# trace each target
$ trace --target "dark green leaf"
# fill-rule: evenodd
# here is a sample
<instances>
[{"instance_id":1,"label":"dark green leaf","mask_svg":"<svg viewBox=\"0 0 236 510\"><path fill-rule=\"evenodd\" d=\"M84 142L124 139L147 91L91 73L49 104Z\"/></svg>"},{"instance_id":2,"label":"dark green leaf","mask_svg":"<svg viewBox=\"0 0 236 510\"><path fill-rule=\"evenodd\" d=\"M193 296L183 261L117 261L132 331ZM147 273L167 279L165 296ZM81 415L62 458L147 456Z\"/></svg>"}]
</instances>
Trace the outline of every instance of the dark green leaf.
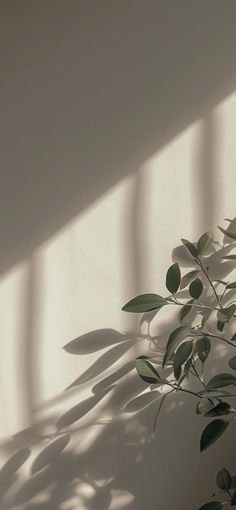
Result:
<instances>
[{"instance_id":1,"label":"dark green leaf","mask_svg":"<svg viewBox=\"0 0 236 510\"><path fill-rule=\"evenodd\" d=\"M216 502L209 502L202 506L199 510L222 510L223 508L223 507L222 503Z\"/></svg>"},{"instance_id":2,"label":"dark green leaf","mask_svg":"<svg viewBox=\"0 0 236 510\"><path fill-rule=\"evenodd\" d=\"M236 489L233 493L231 501L231 506L235 506L236 504Z\"/></svg>"},{"instance_id":3,"label":"dark green leaf","mask_svg":"<svg viewBox=\"0 0 236 510\"><path fill-rule=\"evenodd\" d=\"M175 376L176 378L176 373L178 373L179 367L181 372L181 367L186 361L189 357L191 355L193 346L192 341L187 341L180 344L175 354L174 361L174 370ZM178 379L179 375L177 378Z\"/></svg>"},{"instance_id":4,"label":"dark green leaf","mask_svg":"<svg viewBox=\"0 0 236 510\"><path fill-rule=\"evenodd\" d=\"M162 307L167 304L167 300L160 296L156 294L143 294L134 298L127 303L126 304L122 309L123 311L135 313L142 313L150 311L161 308Z\"/></svg>"},{"instance_id":5,"label":"dark green leaf","mask_svg":"<svg viewBox=\"0 0 236 510\"><path fill-rule=\"evenodd\" d=\"M231 261L236 260L236 255L229 255L227 256L220 257L224 260L228 260Z\"/></svg>"},{"instance_id":6,"label":"dark green leaf","mask_svg":"<svg viewBox=\"0 0 236 510\"><path fill-rule=\"evenodd\" d=\"M234 240L236 240L236 233L232 232L229 231L222 228L223 227L218 226L218 227L224 235Z\"/></svg>"},{"instance_id":7,"label":"dark green leaf","mask_svg":"<svg viewBox=\"0 0 236 510\"><path fill-rule=\"evenodd\" d=\"M207 387L209 389L215 389L231 385L236 385L236 377L233 375L229 373L223 373L215 376L208 382Z\"/></svg>"},{"instance_id":8,"label":"dark green leaf","mask_svg":"<svg viewBox=\"0 0 236 510\"><path fill-rule=\"evenodd\" d=\"M182 242L189 253L195 258L196 258L198 254L197 249L192 243L185 239L181 239Z\"/></svg>"},{"instance_id":9,"label":"dark green leaf","mask_svg":"<svg viewBox=\"0 0 236 510\"><path fill-rule=\"evenodd\" d=\"M170 360L173 353L174 348L177 341L186 337L189 330L188 327L184 326L180 326L171 332L167 343L166 350L163 360L162 365L162 367L164 367L166 363Z\"/></svg>"},{"instance_id":10,"label":"dark green leaf","mask_svg":"<svg viewBox=\"0 0 236 510\"><path fill-rule=\"evenodd\" d=\"M192 281L189 287L189 292L192 298L199 299L199 298L201 295L203 290L203 286L202 281L198 278L196 278L196 279Z\"/></svg>"},{"instance_id":11,"label":"dark green leaf","mask_svg":"<svg viewBox=\"0 0 236 510\"><path fill-rule=\"evenodd\" d=\"M236 488L236 476L232 476L231 478L231 482L230 489L232 489Z\"/></svg>"},{"instance_id":12,"label":"dark green leaf","mask_svg":"<svg viewBox=\"0 0 236 510\"><path fill-rule=\"evenodd\" d=\"M220 488L222 490L229 490L231 486L231 476L228 470L224 468L217 473L216 479L216 483L219 489Z\"/></svg>"},{"instance_id":13,"label":"dark green leaf","mask_svg":"<svg viewBox=\"0 0 236 510\"><path fill-rule=\"evenodd\" d=\"M151 384L164 384L164 380L162 380L158 372L157 371L148 360L141 358L137 358L136 361L136 369L138 373L138 374L146 383Z\"/></svg>"},{"instance_id":14,"label":"dark green leaf","mask_svg":"<svg viewBox=\"0 0 236 510\"><path fill-rule=\"evenodd\" d=\"M227 421L220 419L216 419L209 423L205 429L204 428L203 432L201 436L200 446L200 450L202 451L204 450L213 444L224 432L228 426L229 423Z\"/></svg>"},{"instance_id":15,"label":"dark green leaf","mask_svg":"<svg viewBox=\"0 0 236 510\"><path fill-rule=\"evenodd\" d=\"M213 235L211 231L209 231L205 233L199 238L197 245L197 250L200 255L202 255L206 252L208 247L213 240Z\"/></svg>"},{"instance_id":16,"label":"dark green leaf","mask_svg":"<svg viewBox=\"0 0 236 510\"><path fill-rule=\"evenodd\" d=\"M193 356L191 356L186 362L184 368L184 372L186 376L187 377L188 377L189 371L190 370L193 358Z\"/></svg>"},{"instance_id":17,"label":"dark green leaf","mask_svg":"<svg viewBox=\"0 0 236 510\"><path fill-rule=\"evenodd\" d=\"M218 320L217 323L217 330L221 332L223 331L225 324L225 322Z\"/></svg>"},{"instance_id":18,"label":"dark green leaf","mask_svg":"<svg viewBox=\"0 0 236 510\"><path fill-rule=\"evenodd\" d=\"M211 347L211 344L209 338L206 336L202 336L204 337L199 338L196 343L197 353L199 358L202 363L206 363L205 362L209 355Z\"/></svg>"},{"instance_id":19,"label":"dark green leaf","mask_svg":"<svg viewBox=\"0 0 236 510\"><path fill-rule=\"evenodd\" d=\"M199 275L199 270L193 270L183 276L180 283L180 288L181 290L185 288L197 275L198 273Z\"/></svg>"},{"instance_id":20,"label":"dark green leaf","mask_svg":"<svg viewBox=\"0 0 236 510\"><path fill-rule=\"evenodd\" d=\"M231 341L236 341L236 333L232 336Z\"/></svg>"},{"instance_id":21,"label":"dark green leaf","mask_svg":"<svg viewBox=\"0 0 236 510\"><path fill-rule=\"evenodd\" d=\"M230 367L234 370L236 370L236 356L235 356L228 361L230 362L228 362Z\"/></svg>"},{"instance_id":22,"label":"dark green leaf","mask_svg":"<svg viewBox=\"0 0 236 510\"><path fill-rule=\"evenodd\" d=\"M175 293L176 293L179 287L181 279L181 275L179 265L177 262L170 266L170 267L167 272L166 279L166 286L170 293L174 294Z\"/></svg>"},{"instance_id":23,"label":"dark green leaf","mask_svg":"<svg viewBox=\"0 0 236 510\"><path fill-rule=\"evenodd\" d=\"M217 315L218 320L221 322L227 322L231 319L234 314L236 310L236 305L234 304L232 304L232 305L226 308L224 308L220 310L218 310Z\"/></svg>"},{"instance_id":24,"label":"dark green leaf","mask_svg":"<svg viewBox=\"0 0 236 510\"><path fill-rule=\"evenodd\" d=\"M221 416L226 415L231 413L232 411L232 409L230 405L226 402L220 402L204 414L208 417Z\"/></svg>"},{"instance_id":25,"label":"dark green leaf","mask_svg":"<svg viewBox=\"0 0 236 510\"><path fill-rule=\"evenodd\" d=\"M212 402L208 399L202 398L198 403L196 409L196 413L199 414L204 414L208 412L215 407L215 403Z\"/></svg>"}]
</instances>

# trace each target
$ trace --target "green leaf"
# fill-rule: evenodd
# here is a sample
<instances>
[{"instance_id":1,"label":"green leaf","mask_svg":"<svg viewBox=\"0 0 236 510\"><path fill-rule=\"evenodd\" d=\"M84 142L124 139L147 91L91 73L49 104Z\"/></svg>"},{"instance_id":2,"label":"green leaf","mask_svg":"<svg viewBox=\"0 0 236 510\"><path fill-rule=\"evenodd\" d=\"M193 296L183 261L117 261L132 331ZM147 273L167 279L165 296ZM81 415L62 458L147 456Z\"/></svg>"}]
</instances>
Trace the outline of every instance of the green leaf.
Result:
<instances>
[{"instance_id":1,"label":"green leaf","mask_svg":"<svg viewBox=\"0 0 236 510\"><path fill-rule=\"evenodd\" d=\"M216 502L209 502L202 506L199 510L222 510L223 508L223 507L222 503Z\"/></svg>"},{"instance_id":2,"label":"green leaf","mask_svg":"<svg viewBox=\"0 0 236 510\"><path fill-rule=\"evenodd\" d=\"M221 332L223 331L225 324L225 322L218 320L217 323L217 330Z\"/></svg>"},{"instance_id":3,"label":"green leaf","mask_svg":"<svg viewBox=\"0 0 236 510\"><path fill-rule=\"evenodd\" d=\"M169 292L173 294L176 293L179 287L181 279L181 274L179 266L179 265L177 262L170 266L170 267L167 272L166 279L166 286Z\"/></svg>"},{"instance_id":4,"label":"green leaf","mask_svg":"<svg viewBox=\"0 0 236 510\"><path fill-rule=\"evenodd\" d=\"M187 331L188 333L189 329L187 326L179 326L179 327L172 331L168 339L168 341L166 347L166 351L163 359L162 366L164 369L165 364L170 360L173 353L176 342L180 339L182 339L187 336Z\"/></svg>"},{"instance_id":5,"label":"green leaf","mask_svg":"<svg viewBox=\"0 0 236 510\"><path fill-rule=\"evenodd\" d=\"M228 470L224 468L217 473L216 479L216 483L219 489L220 488L222 490L229 490L231 486L231 476Z\"/></svg>"},{"instance_id":6,"label":"green leaf","mask_svg":"<svg viewBox=\"0 0 236 510\"><path fill-rule=\"evenodd\" d=\"M212 402L208 399L202 398L198 403L196 409L196 413L199 414L204 414L208 412L215 407L215 403Z\"/></svg>"},{"instance_id":7,"label":"green leaf","mask_svg":"<svg viewBox=\"0 0 236 510\"><path fill-rule=\"evenodd\" d=\"M228 237L234 240L236 240L236 233L232 232L229 231L222 228L223 227L218 226L218 227L223 234Z\"/></svg>"},{"instance_id":8,"label":"green leaf","mask_svg":"<svg viewBox=\"0 0 236 510\"><path fill-rule=\"evenodd\" d=\"M206 252L208 247L213 240L213 235L211 231L209 231L205 233L199 238L197 245L197 248L198 254L202 255Z\"/></svg>"},{"instance_id":9,"label":"green leaf","mask_svg":"<svg viewBox=\"0 0 236 510\"><path fill-rule=\"evenodd\" d=\"M231 484L230 489L232 489L236 488L236 476L231 476Z\"/></svg>"},{"instance_id":10,"label":"green leaf","mask_svg":"<svg viewBox=\"0 0 236 510\"><path fill-rule=\"evenodd\" d=\"M236 377L233 375L229 373L223 373L215 376L209 381L207 385L207 389L215 389L231 385L236 385Z\"/></svg>"},{"instance_id":11,"label":"green leaf","mask_svg":"<svg viewBox=\"0 0 236 510\"><path fill-rule=\"evenodd\" d=\"M138 373L138 374L141 378L145 382L149 384L160 384L160 385L165 383L165 380L162 380L158 372L157 371L148 360L141 358L137 358L136 361L136 369Z\"/></svg>"},{"instance_id":12,"label":"green leaf","mask_svg":"<svg viewBox=\"0 0 236 510\"><path fill-rule=\"evenodd\" d=\"M161 308L162 307L167 304L168 304L167 300L160 296L156 294L143 294L134 298L127 303L126 303L122 309L123 311L135 313L142 313Z\"/></svg>"},{"instance_id":13,"label":"green leaf","mask_svg":"<svg viewBox=\"0 0 236 510\"><path fill-rule=\"evenodd\" d=\"M198 270L192 270L183 276L180 283L180 288L181 290L188 286L191 281L195 278L200 271Z\"/></svg>"},{"instance_id":14,"label":"green leaf","mask_svg":"<svg viewBox=\"0 0 236 510\"><path fill-rule=\"evenodd\" d=\"M231 261L236 260L236 255L229 255L227 256L220 257L224 260L228 260Z\"/></svg>"},{"instance_id":15,"label":"green leaf","mask_svg":"<svg viewBox=\"0 0 236 510\"><path fill-rule=\"evenodd\" d=\"M232 411L232 409L230 405L226 402L220 402L204 414L206 415L204 416L210 417L227 415L231 413Z\"/></svg>"},{"instance_id":16,"label":"green leaf","mask_svg":"<svg viewBox=\"0 0 236 510\"><path fill-rule=\"evenodd\" d=\"M227 322L231 319L234 314L236 310L236 305L234 304L232 304L232 305L226 308L224 308L220 310L218 310L217 315L218 320L221 322Z\"/></svg>"},{"instance_id":17,"label":"green leaf","mask_svg":"<svg viewBox=\"0 0 236 510\"><path fill-rule=\"evenodd\" d=\"M202 363L206 363L205 362L209 355L211 347L211 344L209 338L206 336L202 336L204 337L199 338L196 343L197 353L199 358Z\"/></svg>"},{"instance_id":18,"label":"green leaf","mask_svg":"<svg viewBox=\"0 0 236 510\"><path fill-rule=\"evenodd\" d=\"M231 341L236 341L236 333L232 336Z\"/></svg>"},{"instance_id":19,"label":"green leaf","mask_svg":"<svg viewBox=\"0 0 236 510\"><path fill-rule=\"evenodd\" d=\"M227 290L228 289L232 289L236 288L236 282L233 282L226 285Z\"/></svg>"},{"instance_id":20,"label":"green leaf","mask_svg":"<svg viewBox=\"0 0 236 510\"><path fill-rule=\"evenodd\" d=\"M196 258L198 254L197 249L192 243L185 239L181 239L182 242L189 253L195 258Z\"/></svg>"},{"instance_id":21,"label":"green leaf","mask_svg":"<svg viewBox=\"0 0 236 510\"><path fill-rule=\"evenodd\" d=\"M201 434L200 449L202 451L206 449L214 443L224 432L228 426L229 422L226 421L221 419L217 419L210 422L203 431L202 436Z\"/></svg>"},{"instance_id":22,"label":"green leaf","mask_svg":"<svg viewBox=\"0 0 236 510\"><path fill-rule=\"evenodd\" d=\"M192 281L189 287L189 292L192 298L199 299L203 291L203 285L201 280L199 279L201 278L196 278L196 279Z\"/></svg>"},{"instance_id":23,"label":"green leaf","mask_svg":"<svg viewBox=\"0 0 236 510\"><path fill-rule=\"evenodd\" d=\"M231 506L235 506L236 504L236 489L233 493L231 501Z\"/></svg>"},{"instance_id":24,"label":"green leaf","mask_svg":"<svg viewBox=\"0 0 236 510\"><path fill-rule=\"evenodd\" d=\"M236 356L235 356L229 360L228 363L231 369L232 368L234 370L236 370Z\"/></svg>"},{"instance_id":25,"label":"green leaf","mask_svg":"<svg viewBox=\"0 0 236 510\"><path fill-rule=\"evenodd\" d=\"M193 346L192 341L186 341L179 345L179 346L175 354L174 361L174 370L175 378L179 370L179 368L181 372L181 367L187 360L190 356L191 355ZM179 377L178 375L177 380Z\"/></svg>"}]
</instances>

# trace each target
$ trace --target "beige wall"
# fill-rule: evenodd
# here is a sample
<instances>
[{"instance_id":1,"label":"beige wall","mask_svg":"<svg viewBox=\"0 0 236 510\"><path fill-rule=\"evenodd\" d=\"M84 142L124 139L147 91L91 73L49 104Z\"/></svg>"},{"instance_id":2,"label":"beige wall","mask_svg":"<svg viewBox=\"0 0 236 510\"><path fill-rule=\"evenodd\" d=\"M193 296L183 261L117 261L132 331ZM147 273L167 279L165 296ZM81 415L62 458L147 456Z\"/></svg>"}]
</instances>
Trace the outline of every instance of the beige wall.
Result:
<instances>
[{"instance_id":1,"label":"beige wall","mask_svg":"<svg viewBox=\"0 0 236 510\"><path fill-rule=\"evenodd\" d=\"M165 274L181 237L193 239L212 227L217 238L216 225L235 215L236 163L235 25L236 5L234 1L83 1L45 1L0 2L1 79L0 224L0 336L1 340L0 409L1 464L18 449L33 444L36 432L51 433L58 418L75 404L84 402L68 452L44 479L34 481L23 490L22 501L13 495L29 476L31 460L27 462L7 494L22 508L37 510L120 510L142 510L146 505L150 510L195 509L214 488L215 471L225 463L231 468L230 431L225 442L200 457L198 441L202 423L193 416L193 403L184 399L170 400L160 419L157 437L152 438L153 405L138 413L121 413L121 408L134 396L145 389L128 363L145 348L146 342L136 340L138 320L120 311L123 304L136 293L150 291L165 293ZM70 354L61 348L73 339L92 331L82 355ZM160 336L166 333L173 318L163 313L157 331ZM107 380L114 386L102 394L107 384L95 385L121 368L121 380ZM32 456L48 443L43 441L32 447ZM69 391L63 391L79 377L78 385ZM37 497L29 503L30 494Z\"/></svg>"}]
</instances>

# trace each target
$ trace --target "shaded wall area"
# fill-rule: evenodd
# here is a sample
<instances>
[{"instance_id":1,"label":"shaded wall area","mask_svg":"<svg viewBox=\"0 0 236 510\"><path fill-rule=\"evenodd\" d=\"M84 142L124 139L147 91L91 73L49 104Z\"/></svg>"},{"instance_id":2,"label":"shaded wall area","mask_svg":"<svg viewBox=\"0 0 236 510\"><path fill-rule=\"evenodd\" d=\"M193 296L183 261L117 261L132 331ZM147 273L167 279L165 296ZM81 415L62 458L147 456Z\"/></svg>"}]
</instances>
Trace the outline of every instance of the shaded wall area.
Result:
<instances>
[{"instance_id":1,"label":"shaded wall area","mask_svg":"<svg viewBox=\"0 0 236 510\"><path fill-rule=\"evenodd\" d=\"M0 478L0 498L4 509L51 510L112 510L141 510L147 504L151 510L159 506L165 510L192 508L201 501L198 486L202 487L203 496L214 483L212 468L219 461L219 449L212 450L208 458L200 456L197 443L202 424L192 419L194 405L180 398L171 400L160 418L157 437L152 436L152 423L156 413L156 401L140 410L136 400L124 414L124 406L144 390L134 370L134 356L148 348L145 325L140 334L138 320L120 313L123 303L138 292L153 291L165 292L165 271L175 257L180 237L195 238L226 216L234 216L235 163L234 122L236 107L235 95L226 99L235 90L235 23L236 5L234 1L187 1L67 2L1 2L2 79L0 100L2 115L0 190L0 229L1 241L0 268L1 332L3 349L1 402L7 403L1 426L1 464L19 449L21 458L14 459ZM64 426L71 419L74 424L70 442L62 434L62 454L56 460L50 450L43 453L43 470L35 468L34 459L53 439L58 418ZM157 332L161 354L169 329L176 323L176 316L162 316ZM221 461L233 466L230 447L233 431L220 451ZM71 356L62 346L80 336L77 356ZM216 351L215 368L225 353ZM76 380L77 384L65 391Z\"/></svg>"}]
</instances>

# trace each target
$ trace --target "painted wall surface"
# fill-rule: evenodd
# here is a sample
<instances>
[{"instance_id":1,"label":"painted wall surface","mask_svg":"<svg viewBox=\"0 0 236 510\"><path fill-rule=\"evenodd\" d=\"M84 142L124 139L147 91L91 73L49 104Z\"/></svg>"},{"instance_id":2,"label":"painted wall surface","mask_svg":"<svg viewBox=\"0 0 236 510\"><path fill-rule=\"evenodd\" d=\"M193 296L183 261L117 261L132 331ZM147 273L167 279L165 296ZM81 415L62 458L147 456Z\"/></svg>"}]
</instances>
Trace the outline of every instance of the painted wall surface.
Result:
<instances>
[{"instance_id":1,"label":"painted wall surface","mask_svg":"<svg viewBox=\"0 0 236 510\"><path fill-rule=\"evenodd\" d=\"M224 465L233 468L232 429L224 440L205 454L199 454L199 436L204 422L194 417L194 402L189 398L171 397L159 418L157 434L153 437L152 428L157 402L141 410L123 407L146 388L134 370L134 358L147 349L145 324L140 331L138 318L121 311L122 306L134 295L145 292L165 293L165 274L174 257L182 236L193 241L206 230L213 229L218 240L217 224L235 216L236 162L236 94L235 90L236 4L234 0L174 1L165 0L91 1L19 1L0 2L1 83L0 88L1 130L0 145L0 330L1 346L0 369L0 465L21 448L31 448L32 454L15 475L11 473L0 487L1 507L34 510L144 510L197 509L213 491L215 472ZM73 434L62 455L44 470L31 477L32 460L54 435L56 421L72 408ZM161 353L168 333L176 318L163 310L159 321L151 324L151 334L159 335ZM62 348L81 335L74 355Z\"/></svg>"}]
</instances>

